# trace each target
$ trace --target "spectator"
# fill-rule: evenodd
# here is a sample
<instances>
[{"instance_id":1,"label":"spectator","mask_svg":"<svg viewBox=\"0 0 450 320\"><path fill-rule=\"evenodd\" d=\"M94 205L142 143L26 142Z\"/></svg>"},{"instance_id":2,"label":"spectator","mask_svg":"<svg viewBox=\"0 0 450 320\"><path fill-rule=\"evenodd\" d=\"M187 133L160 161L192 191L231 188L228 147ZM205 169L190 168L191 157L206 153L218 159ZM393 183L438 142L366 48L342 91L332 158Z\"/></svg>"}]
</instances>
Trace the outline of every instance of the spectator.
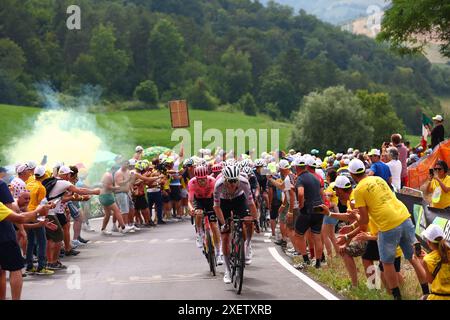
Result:
<instances>
[{"instance_id":1,"label":"spectator","mask_svg":"<svg viewBox=\"0 0 450 320\"><path fill-rule=\"evenodd\" d=\"M432 251L424 256L423 250L421 257L423 257L422 263L426 272L428 283L431 283L431 294L423 296L423 299L430 300L450 300L450 285L449 281L450 277L450 265L449 261L450 253L450 248L447 244L445 239L443 230L437 224L430 224L422 234L423 237L426 241L428 246Z\"/></svg>"},{"instance_id":2,"label":"spectator","mask_svg":"<svg viewBox=\"0 0 450 320\"><path fill-rule=\"evenodd\" d=\"M28 168L26 164L21 164L16 168L16 172L18 176L14 178L11 182L12 195L16 200L20 195L21 193L26 191L26 182L30 176L30 173Z\"/></svg>"},{"instance_id":3,"label":"spectator","mask_svg":"<svg viewBox=\"0 0 450 320\"><path fill-rule=\"evenodd\" d=\"M135 149L135 153L133 157L136 161L142 160L143 152L144 150L142 146L137 146Z\"/></svg>"},{"instance_id":4,"label":"spectator","mask_svg":"<svg viewBox=\"0 0 450 320\"><path fill-rule=\"evenodd\" d=\"M408 175L407 170L407 164L408 154L409 152L407 147L402 143L401 144L402 136L399 134L394 134L391 136L391 140L392 146L397 148L398 152L398 159L400 162L402 167L401 176L401 187L406 186L407 184L407 179Z\"/></svg>"},{"instance_id":5,"label":"spectator","mask_svg":"<svg viewBox=\"0 0 450 320\"><path fill-rule=\"evenodd\" d=\"M371 165L368 175L371 176L376 176L380 177L384 180L385 180L390 186L392 182L392 178L391 173L388 166L382 162L380 160L380 150L376 149L372 149L369 153L370 160L372 164Z\"/></svg>"},{"instance_id":6,"label":"spectator","mask_svg":"<svg viewBox=\"0 0 450 320\"><path fill-rule=\"evenodd\" d=\"M431 207L442 209L450 207L450 176L448 176L448 167L445 161L439 160L435 165L433 169L434 174L429 176L429 182L427 186L427 191L432 194L432 200Z\"/></svg>"},{"instance_id":7,"label":"spectator","mask_svg":"<svg viewBox=\"0 0 450 320\"><path fill-rule=\"evenodd\" d=\"M4 167L0 167L0 180L2 180L6 177L7 173L7 171Z\"/></svg>"},{"instance_id":8,"label":"spectator","mask_svg":"<svg viewBox=\"0 0 450 320\"><path fill-rule=\"evenodd\" d=\"M444 141L444 137L445 135L443 123L444 119L441 115L436 115L436 116L432 118L434 123L434 127L431 132L431 149L434 149L440 142Z\"/></svg>"},{"instance_id":9,"label":"spectator","mask_svg":"<svg viewBox=\"0 0 450 320\"><path fill-rule=\"evenodd\" d=\"M399 156L398 149L395 147L391 147L387 149L387 153L389 162L385 163L389 168L392 178L392 185L395 189L397 191L401 189L402 184L401 182L402 164L399 160Z\"/></svg>"}]
</instances>

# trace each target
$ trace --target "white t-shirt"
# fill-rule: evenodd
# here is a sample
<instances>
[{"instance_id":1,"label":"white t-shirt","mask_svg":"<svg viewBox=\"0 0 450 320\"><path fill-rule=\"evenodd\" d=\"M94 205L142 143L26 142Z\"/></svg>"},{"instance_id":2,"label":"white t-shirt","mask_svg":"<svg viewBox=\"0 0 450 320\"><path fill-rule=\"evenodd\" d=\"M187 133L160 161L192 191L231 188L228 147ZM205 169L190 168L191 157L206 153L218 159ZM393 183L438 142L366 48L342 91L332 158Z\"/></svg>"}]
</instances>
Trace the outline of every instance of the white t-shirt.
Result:
<instances>
[{"instance_id":1,"label":"white t-shirt","mask_svg":"<svg viewBox=\"0 0 450 320\"><path fill-rule=\"evenodd\" d=\"M13 189L13 194L12 194L15 199L19 198L20 194L26 191L26 184L21 178L17 177L11 181L11 185Z\"/></svg>"},{"instance_id":2,"label":"white t-shirt","mask_svg":"<svg viewBox=\"0 0 450 320\"><path fill-rule=\"evenodd\" d=\"M72 184L71 182L64 180L60 180L59 178L54 187L51 191L48 196L50 199L66 191ZM49 215L63 214L64 212L65 205L61 201L62 197L59 198L51 200L52 202L56 203L56 207L53 209L49 210Z\"/></svg>"},{"instance_id":3,"label":"white t-shirt","mask_svg":"<svg viewBox=\"0 0 450 320\"><path fill-rule=\"evenodd\" d=\"M289 176L286 176L284 180L284 185L283 200L284 202L284 196L288 197L287 198L288 203L290 202L289 193L290 190L293 189L295 194L295 186L292 184ZM299 207L297 199L295 198L293 208L296 209ZM288 208L288 205L287 206Z\"/></svg>"},{"instance_id":4,"label":"white t-shirt","mask_svg":"<svg viewBox=\"0 0 450 320\"><path fill-rule=\"evenodd\" d=\"M398 190L402 189L401 188L401 179L402 165L400 161L398 160L392 160L385 164L389 167L392 177L392 185Z\"/></svg>"}]
</instances>

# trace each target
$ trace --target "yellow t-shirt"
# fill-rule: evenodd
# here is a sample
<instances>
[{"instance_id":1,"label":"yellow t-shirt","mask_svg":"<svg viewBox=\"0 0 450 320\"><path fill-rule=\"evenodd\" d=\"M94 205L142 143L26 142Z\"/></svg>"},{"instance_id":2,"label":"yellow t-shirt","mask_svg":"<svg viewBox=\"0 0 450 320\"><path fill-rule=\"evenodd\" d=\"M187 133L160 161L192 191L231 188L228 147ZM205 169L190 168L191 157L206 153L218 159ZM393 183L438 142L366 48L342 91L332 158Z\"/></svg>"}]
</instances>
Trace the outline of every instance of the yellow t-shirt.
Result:
<instances>
[{"instance_id":1,"label":"yellow t-shirt","mask_svg":"<svg viewBox=\"0 0 450 320\"><path fill-rule=\"evenodd\" d=\"M450 207L450 192L444 193L441 188L439 183L435 180L433 179L431 183L431 189L433 193L432 196L432 207L442 209L449 207ZM450 176L447 175L442 181L446 187L450 187Z\"/></svg>"},{"instance_id":2,"label":"yellow t-shirt","mask_svg":"<svg viewBox=\"0 0 450 320\"><path fill-rule=\"evenodd\" d=\"M13 211L11 210L2 203L0 201L0 222L7 218Z\"/></svg>"},{"instance_id":3,"label":"yellow t-shirt","mask_svg":"<svg viewBox=\"0 0 450 320\"><path fill-rule=\"evenodd\" d=\"M336 205L338 205L338 198L334 190L335 182L332 182L325 191L326 194L329 195L330 202Z\"/></svg>"},{"instance_id":4,"label":"yellow t-shirt","mask_svg":"<svg viewBox=\"0 0 450 320\"><path fill-rule=\"evenodd\" d=\"M347 210L351 210L352 209L352 205L351 207L352 203L354 205L355 203L354 198L355 200L354 195L354 190L352 190L352 191L347 202Z\"/></svg>"},{"instance_id":5,"label":"yellow t-shirt","mask_svg":"<svg viewBox=\"0 0 450 320\"><path fill-rule=\"evenodd\" d=\"M428 296L428 300L450 300L450 268L450 263L445 264L443 263L440 270L431 285L431 292L449 295L449 296L442 296L431 294ZM437 265L441 259L438 251L434 250L428 254L424 258L424 262L426 263L428 270L432 275Z\"/></svg>"},{"instance_id":6,"label":"yellow t-shirt","mask_svg":"<svg viewBox=\"0 0 450 320\"><path fill-rule=\"evenodd\" d=\"M337 170L337 173L339 173L344 170L348 170L348 164L347 166L341 167Z\"/></svg>"},{"instance_id":7,"label":"yellow t-shirt","mask_svg":"<svg viewBox=\"0 0 450 320\"><path fill-rule=\"evenodd\" d=\"M27 184L27 188L30 192L30 201L28 206L28 210L31 211L35 210L46 196L46 190L45 188L40 181L35 180Z\"/></svg>"},{"instance_id":8,"label":"yellow t-shirt","mask_svg":"<svg viewBox=\"0 0 450 320\"><path fill-rule=\"evenodd\" d=\"M36 176L32 175L26 180L25 184L26 183L27 186L30 182L31 183L35 181L35 177Z\"/></svg>"},{"instance_id":9,"label":"yellow t-shirt","mask_svg":"<svg viewBox=\"0 0 450 320\"><path fill-rule=\"evenodd\" d=\"M373 221L379 231L384 232L394 229L405 221L410 217L408 210L404 204L396 198L395 194L390 189L387 183L382 178L375 176L369 176L360 181L354 190L355 204L356 208L367 207L368 209L369 220Z\"/></svg>"}]
</instances>

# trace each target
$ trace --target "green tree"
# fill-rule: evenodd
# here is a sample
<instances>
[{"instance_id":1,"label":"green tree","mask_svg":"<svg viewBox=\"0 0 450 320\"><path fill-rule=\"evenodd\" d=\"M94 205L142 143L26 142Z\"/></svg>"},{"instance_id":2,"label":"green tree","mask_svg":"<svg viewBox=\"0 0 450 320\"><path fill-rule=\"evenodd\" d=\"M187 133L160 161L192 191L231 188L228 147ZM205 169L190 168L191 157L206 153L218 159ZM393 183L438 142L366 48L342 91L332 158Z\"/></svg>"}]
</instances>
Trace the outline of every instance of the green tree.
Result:
<instances>
[{"instance_id":1,"label":"green tree","mask_svg":"<svg viewBox=\"0 0 450 320\"><path fill-rule=\"evenodd\" d=\"M22 74L24 65L25 65L26 61L22 48L10 39L0 39L0 70L6 75L10 78L14 80L18 78Z\"/></svg>"},{"instance_id":2,"label":"green tree","mask_svg":"<svg viewBox=\"0 0 450 320\"><path fill-rule=\"evenodd\" d=\"M255 100L251 94L249 93L244 94L239 101L240 106L243 111L246 115L255 116L256 116L257 112L257 107L255 101Z\"/></svg>"},{"instance_id":3,"label":"green tree","mask_svg":"<svg viewBox=\"0 0 450 320\"><path fill-rule=\"evenodd\" d=\"M396 133L400 133L403 135L406 133L404 124L401 119L399 119L395 112L393 107L389 100L389 95L385 93L370 93L366 90L359 90L356 94L362 107L367 112L367 121L374 129L374 135L373 144L380 147L382 143L386 141L390 141L391 134Z\"/></svg>"},{"instance_id":4,"label":"green tree","mask_svg":"<svg viewBox=\"0 0 450 320\"><path fill-rule=\"evenodd\" d=\"M422 52L426 43L426 37L419 38L417 35L432 35L443 43L440 46L440 52L445 56L450 57L450 6L448 1L436 0L407 1L401 0L393 0L391 6L385 13L382 23L382 27L378 39L387 41L396 49L403 53L410 52Z\"/></svg>"},{"instance_id":5,"label":"green tree","mask_svg":"<svg viewBox=\"0 0 450 320\"><path fill-rule=\"evenodd\" d=\"M185 55L184 52L184 39L182 35L171 21L167 19L160 19L153 28L150 34L149 44L150 60L153 78L161 92L169 89L171 84L177 84L184 80L179 78L179 68L183 63Z\"/></svg>"},{"instance_id":6,"label":"green tree","mask_svg":"<svg viewBox=\"0 0 450 320\"><path fill-rule=\"evenodd\" d=\"M155 83L149 80L148 80L141 82L136 88L134 92L134 96L139 100L150 104L155 104L158 102L159 96L158 89Z\"/></svg>"},{"instance_id":7,"label":"green tree","mask_svg":"<svg viewBox=\"0 0 450 320\"><path fill-rule=\"evenodd\" d=\"M339 87L331 87L323 91L323 93L314 92L305 97L295 120L289 143L292 148L305 151L314 148L321 150L345 150L349 147L359 148L363 150L367 149L372 145L373 137L373 129L368 123L367 118L367 114L361 106L358 98L351 92L341 86Z\"/></svg>"},{"instance_id":8,"label":"green tree","mask_svg":"<svg viewBox=\"0 0 450 320\"><path fill-rule=\"evenodd\" d=\"M188 102L193 108L207 110L212 110L216 109L219 104L219 99L212 94L205 80L200 78L195 81L195 83L187 88L187 96Z\"/></svg>"},{"instance_id":9,"label":"green tree","mask_svg":"<svg viewBox=\"0 0 450 320\"><path fill-rule=\"evenodd\" d=\"M241 96L247 92L249 92L252 86L252 67L249 56L248 54L237 50L232 46L230 46L221 57L221 63L223 67L223 73L222 75L224 82L226 97L222 97L229 102L233 103L238 101Z\"/></svg>"}]
</instances>

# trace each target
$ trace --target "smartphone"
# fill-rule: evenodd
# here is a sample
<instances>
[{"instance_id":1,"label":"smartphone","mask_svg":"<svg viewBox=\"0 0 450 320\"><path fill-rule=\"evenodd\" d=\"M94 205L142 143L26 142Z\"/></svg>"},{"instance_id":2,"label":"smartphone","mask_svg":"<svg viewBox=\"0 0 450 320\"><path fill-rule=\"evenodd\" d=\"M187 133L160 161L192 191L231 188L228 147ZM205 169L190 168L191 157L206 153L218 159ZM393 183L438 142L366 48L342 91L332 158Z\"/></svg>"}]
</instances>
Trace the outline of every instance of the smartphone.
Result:
<instances>
[{"instance_id":1,"label":"smartphone","mask_svg":"<svg viewBox=\"0 0 450 320\"><path fill-rule=\"evenodd\" d=\"M415 254L418 258L421 255L422 249L420 242L418 242L414 244L415 252Z\"/></svg>"},{"instance_id":2,"label":"smartphone","mask_svg":"<svg viewBox=\"0 0 450 320\"><path fill-rule=\"evenodd\" d=\"M431 177L434 177L434 170L433 169L429 169L429 173Z\"/></svg>"},{"instance_id":3,"label":"smartphone","mask_svg":"<svg viewBox=\"0 0 450 320\"><path fill-rule=\"evenodd\" d=\"M320 213L324 212L324 209L320 206L314 206L313 208L313 212Z\"/></svg>"}]
</instances>

